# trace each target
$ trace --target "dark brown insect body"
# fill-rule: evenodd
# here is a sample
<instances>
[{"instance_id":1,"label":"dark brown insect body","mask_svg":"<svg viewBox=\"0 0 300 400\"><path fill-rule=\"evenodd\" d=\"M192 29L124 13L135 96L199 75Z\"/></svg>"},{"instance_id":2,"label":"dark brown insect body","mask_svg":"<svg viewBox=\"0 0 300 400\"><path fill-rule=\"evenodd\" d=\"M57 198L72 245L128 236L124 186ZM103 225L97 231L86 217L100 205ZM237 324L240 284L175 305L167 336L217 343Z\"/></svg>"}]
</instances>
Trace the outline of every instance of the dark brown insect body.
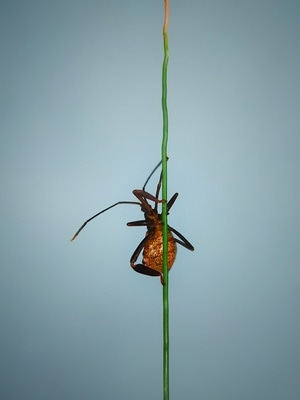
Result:
<instances>
[{"instance_id":1,"label":"dark brown insect body","mask_svg":"<svg viewBox=\"0 0 300 400\"><path fill-rule=\"evenodd\" d=\"M157 210L158 203L164 202L158 199L161 183L161 177L157 186L156 195L154 196L144 190L147 182L153 173L160 164L159 164L150 175L145 184L142 190L133 190L133 194L138 198L139 202L125 201L120 201L101 211L86 221L75 234L71 240L74 240L87 223L102 213L119 204L133 204L140 205L141 210L144 214L144 220L135 221L127 223L128 226L147 226L147 231L145 237L140 243L134 252L130 260L131 267L137 272L151 276L160 276L161 283L163 284L163 244L162 221L161 215ZM190 250L194 250L194 248L186 238L173 228L168 225L168 269L170 270L175 260L177 248L176 243L180 244ZM167 212L169 212L179 193L175 193L169 201L167 205ZM143 249L142 263L136 265L136 262ZM153 209L148 202L149 200L155 203Z\"/></svg>"}]
</instances>

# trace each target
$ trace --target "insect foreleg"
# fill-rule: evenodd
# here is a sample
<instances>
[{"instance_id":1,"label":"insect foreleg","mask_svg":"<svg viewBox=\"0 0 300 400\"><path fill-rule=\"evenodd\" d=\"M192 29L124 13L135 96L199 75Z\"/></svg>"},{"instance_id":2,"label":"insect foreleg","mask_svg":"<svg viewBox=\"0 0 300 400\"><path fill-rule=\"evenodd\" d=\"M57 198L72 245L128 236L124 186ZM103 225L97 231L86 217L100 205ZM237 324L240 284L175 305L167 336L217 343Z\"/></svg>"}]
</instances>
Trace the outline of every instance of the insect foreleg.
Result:
<instances>
[{"instance_id":1,"label":"insect foreleg","mask_svg":"<svg viewBox=\"0 0 300 400\"><path fill-rule=\"evenodd\" d=\"M133 190L133 194L142 202L146 199L153 201L156 203L161 203L165 201L163 200L159 200L158 198L151 194L143 190L138 189L134 189L136 190Z\"/></svg>"},{"instance_id":2,"label":"insect foreleg","mask_svg":"<svg viewBox=\"0 0 300 400\"><path fill-rule=\"evenodd\" d=\"M178 193L175 193L169 201L168 201L167 206L167 210L169 213L169 211L173 205L176 200L178 196Z\"/></svg>"}]
</instances>

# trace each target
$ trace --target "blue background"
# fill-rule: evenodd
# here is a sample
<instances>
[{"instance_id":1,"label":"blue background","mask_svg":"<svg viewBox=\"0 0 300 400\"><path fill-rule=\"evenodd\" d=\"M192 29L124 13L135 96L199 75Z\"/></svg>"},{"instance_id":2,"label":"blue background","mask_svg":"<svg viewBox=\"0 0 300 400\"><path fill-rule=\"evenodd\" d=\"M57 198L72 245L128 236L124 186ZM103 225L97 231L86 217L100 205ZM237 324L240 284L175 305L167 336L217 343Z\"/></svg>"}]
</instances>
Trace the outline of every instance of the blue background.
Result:
<instances>
[{"instance_id":1,"label":"blue background","mask_svg":"<svg viewBox=\"0 0 300 400\"><path fill-rule=\"evenodd\" d=\"M1 1L1 144L1 271L0 294L1 322L1 399L133 399L154 400L162 397L162 289L158 279L134 273L129 266L130 255L144 235L144 228L127 228L126 222L142 218L139 207L122 205L104 214L88 226L72 244L69 239L86 218L119 200L134 200L132 190L141 187L160 156L162 124L161 105L161 84L163 1L30 1ZM176 400L186 398L212 400L297 400L300 392L299 253L299 130L300 7L298 1L277 0L213 1L184 1L172 0L169 33L170 52L169 75L169 196L178 191L180 195L170 213L169 222L194 244L195 253L180 247L170 278L171 399ZM153 192L158 175L147 186Z\"/></svg>"}]
</instances>

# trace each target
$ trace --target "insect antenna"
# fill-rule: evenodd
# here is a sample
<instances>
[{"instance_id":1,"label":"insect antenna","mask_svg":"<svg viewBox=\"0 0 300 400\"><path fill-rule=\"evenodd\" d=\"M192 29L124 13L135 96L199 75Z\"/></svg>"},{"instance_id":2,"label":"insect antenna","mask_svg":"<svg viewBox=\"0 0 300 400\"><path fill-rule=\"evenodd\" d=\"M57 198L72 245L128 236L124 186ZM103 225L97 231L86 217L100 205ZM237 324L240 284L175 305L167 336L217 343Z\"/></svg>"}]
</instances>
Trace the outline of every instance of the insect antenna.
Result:
<instances>
[{"instance_id":1,"label":"insect antenna","mask_svg":"<svg viewBox=\"0 0 300 400\"><path fill-rule=\"evenodd\" d=\"M159 167L162 163L162 161L160 161L155 167L151 173L148 177L142 189L144 191L147 184L155 172Z\"/></svg>"},{"instance_id":2,"label":"insect antenna","mask_svg":"<svg viewBox=\"0 0 300 400\"><path fill-rule=\"evenodd\" d=\"M162 163L162 161L160 161L155 167L151 173L148 177L142 189L144 191L147 184L155 172L159 167ZM167 159L168 161L168 158Z\"/></svg>"},{"instance_id":3,"label":"insect antenna","mask_svg":"<svg viewBox=\"0 0 300 400\"><path fill-rule=\"evenodd\" d=\"M120 201L110 206L99 212L90 218L86 220L76 232L72 238L71 237L71 241L73 241L88 223L92 220L97 217L101 214L114 207L120 204L132 204L141 205L141 203L140 202L126 201ZM159 167L161 165L162 161L160 161L153 170L147 179L144 185L142 190L144 191L147 184L150 179L155 172ZM160 187L161 177L160 180L157 191L156 197L158 196L158 192Z\"/></svg>"},{"instance_id":4,"label":"insect antenna","mask_svg":"<svg viewBox=\"0 0 300 400\"><path fill-rule=\"evenodd\" d=\"M84 222L80 228L79 228L71 239L72 242L78 235L85 226L92 220L97 217L101 214L114 207L120 204L133 204L140 205L140 203L139 202L127 201L120 201L116 203L99 212Z\"/></svg>"}]
</instances>

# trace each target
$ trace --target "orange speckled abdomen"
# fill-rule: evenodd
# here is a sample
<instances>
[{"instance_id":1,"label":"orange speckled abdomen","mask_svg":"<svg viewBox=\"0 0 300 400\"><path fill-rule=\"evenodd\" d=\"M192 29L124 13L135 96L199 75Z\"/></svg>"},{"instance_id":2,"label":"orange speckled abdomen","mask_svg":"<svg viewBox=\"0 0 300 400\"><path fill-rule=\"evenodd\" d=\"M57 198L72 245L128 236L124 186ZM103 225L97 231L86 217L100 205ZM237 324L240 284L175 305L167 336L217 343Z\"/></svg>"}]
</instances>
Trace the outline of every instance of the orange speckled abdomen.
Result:
<instances>
[{"instance_id":1,"label":"orange speckled abdomen","mask_svg":"<svg viewBox=\"0 0 300 400\"><path fill-rule=\"evenodd\" d=\"M163 254L163 240L162 229L157 229L151 233L147 232L146 236L150 234L151 238L145 243L143 254L143 264L150 268L159 272L163 274L163 264L162 260ZM171 231L168 231L168 269L170 270L175 260L177 248L175 240Z\"/></svg>"}]
</instances>

